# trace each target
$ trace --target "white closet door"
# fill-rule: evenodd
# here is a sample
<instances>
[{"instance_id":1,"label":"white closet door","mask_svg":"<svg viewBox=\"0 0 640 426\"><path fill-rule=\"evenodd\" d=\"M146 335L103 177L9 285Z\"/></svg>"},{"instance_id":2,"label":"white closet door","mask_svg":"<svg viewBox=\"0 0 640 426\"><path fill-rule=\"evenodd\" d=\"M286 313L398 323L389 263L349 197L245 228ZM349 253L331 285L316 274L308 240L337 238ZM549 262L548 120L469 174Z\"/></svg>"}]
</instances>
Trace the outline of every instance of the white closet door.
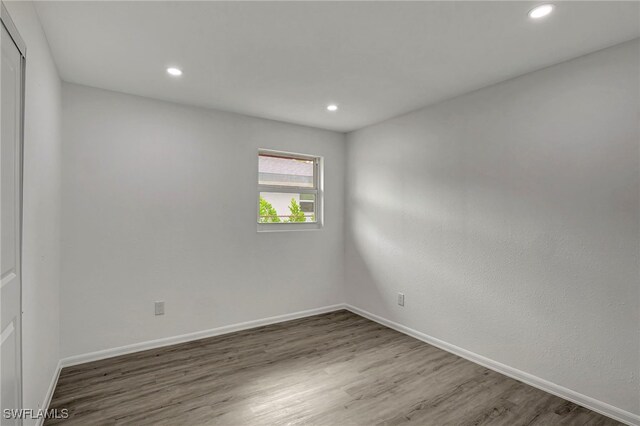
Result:
<instances>
[{"instance_id":1,"label":"white closet door","mask_svg":"<svg viewBox=\"0 0 640 426\"><path fill-rule=\"evenodd\" d=\"M0 422L3 426L23 423L18 418L8 419L4 416L4 409L22 409L21 336L21 189L23 89L23 68L22 54L5 27L5 20L3 15L1 41L1 59L0 114L1 118L0 145L0 174L1 178L0 193L0 282L0 401L1 405Z\"/></svg>"}]
</instances>

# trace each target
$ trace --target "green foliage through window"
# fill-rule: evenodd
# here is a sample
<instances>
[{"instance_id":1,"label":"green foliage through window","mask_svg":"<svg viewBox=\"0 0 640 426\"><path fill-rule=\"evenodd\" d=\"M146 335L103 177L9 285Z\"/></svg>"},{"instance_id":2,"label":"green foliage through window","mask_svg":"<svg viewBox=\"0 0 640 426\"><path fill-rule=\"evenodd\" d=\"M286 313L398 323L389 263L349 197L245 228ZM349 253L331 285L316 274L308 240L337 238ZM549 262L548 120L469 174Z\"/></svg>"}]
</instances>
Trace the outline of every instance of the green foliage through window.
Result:
<instances>
[{"instance_id":1,"label":"green foliage through window","mask_svg":"<svg viewBox=\"0 0 640 426\"><path fill-rule=\"evenodd\" d=\"M299 205L293 197L289 206L290 213L288 222L305 222L306 220L304 212L301 210Z\"/></svg>"},{"instance_id":2,"label":"green foliage through window","mask_svg":"<svg viewBox=\"0 0 640 426\"><path fill-rule=\"evenodd\" d=\"M260 197L259 200L259 223L276 223L281 222L280 218L279 218L275 209L271 203L267 202L264 198Z\"/></svg>"}]
</instances>

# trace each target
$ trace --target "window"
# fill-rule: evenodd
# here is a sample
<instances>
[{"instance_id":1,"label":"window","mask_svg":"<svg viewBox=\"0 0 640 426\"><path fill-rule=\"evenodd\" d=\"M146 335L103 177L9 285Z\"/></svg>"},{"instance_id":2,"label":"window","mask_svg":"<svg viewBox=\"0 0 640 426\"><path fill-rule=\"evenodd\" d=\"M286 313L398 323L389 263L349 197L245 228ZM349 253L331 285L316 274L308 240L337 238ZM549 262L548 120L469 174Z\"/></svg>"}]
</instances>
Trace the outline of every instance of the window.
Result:
<instances>
[{"instance_id":1,"label":"window","mask_svg":"<svg viewBox=\"0 0 640 426\"><path fill-rule=\"evenodd\" d=\"M321 210L322 196L321 187L322 159L314 156L279 152L266 150L260 150L258 154L258 230L299 229L318 229L322 223Z\"/></svg>"}]
</instances>

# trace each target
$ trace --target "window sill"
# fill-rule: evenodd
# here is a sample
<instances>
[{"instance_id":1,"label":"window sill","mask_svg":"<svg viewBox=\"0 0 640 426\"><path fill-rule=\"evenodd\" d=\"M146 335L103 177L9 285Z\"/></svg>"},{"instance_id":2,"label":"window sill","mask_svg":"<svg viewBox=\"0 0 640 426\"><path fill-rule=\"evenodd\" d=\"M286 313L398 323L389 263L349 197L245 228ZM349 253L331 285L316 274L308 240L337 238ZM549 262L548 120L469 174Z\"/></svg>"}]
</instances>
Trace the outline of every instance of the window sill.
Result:
<instances>
[{"instance_id":1,"label":"window sill","mask_svg":"<svg viewBox=\"0 0 640 426\"><path fill-rule=\"evenodd\" d=\"M320 230L324 226L320 223L316 222L317 223L257 223L257 232L280 232L303 231L307 231Z\"/></svg>"}]
</instances>

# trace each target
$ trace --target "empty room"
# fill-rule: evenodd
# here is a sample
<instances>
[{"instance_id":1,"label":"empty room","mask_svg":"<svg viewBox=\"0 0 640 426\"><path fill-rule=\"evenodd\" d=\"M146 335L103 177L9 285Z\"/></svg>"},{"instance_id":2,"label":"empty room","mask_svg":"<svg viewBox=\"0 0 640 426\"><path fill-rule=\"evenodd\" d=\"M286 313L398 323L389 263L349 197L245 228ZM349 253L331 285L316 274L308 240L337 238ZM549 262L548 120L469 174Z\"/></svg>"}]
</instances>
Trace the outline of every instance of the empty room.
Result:
<instances>
[{"instance_id":1,"label":"empty room","mask_svg":"<svg viewBox=\"0 0 640 426\"><path fill-rule=\"evenodd\" d=\"M640 425L640 1L1 1L0 302L0 425L341 426L400 425Z\"/></svg>"}]
</instances>

